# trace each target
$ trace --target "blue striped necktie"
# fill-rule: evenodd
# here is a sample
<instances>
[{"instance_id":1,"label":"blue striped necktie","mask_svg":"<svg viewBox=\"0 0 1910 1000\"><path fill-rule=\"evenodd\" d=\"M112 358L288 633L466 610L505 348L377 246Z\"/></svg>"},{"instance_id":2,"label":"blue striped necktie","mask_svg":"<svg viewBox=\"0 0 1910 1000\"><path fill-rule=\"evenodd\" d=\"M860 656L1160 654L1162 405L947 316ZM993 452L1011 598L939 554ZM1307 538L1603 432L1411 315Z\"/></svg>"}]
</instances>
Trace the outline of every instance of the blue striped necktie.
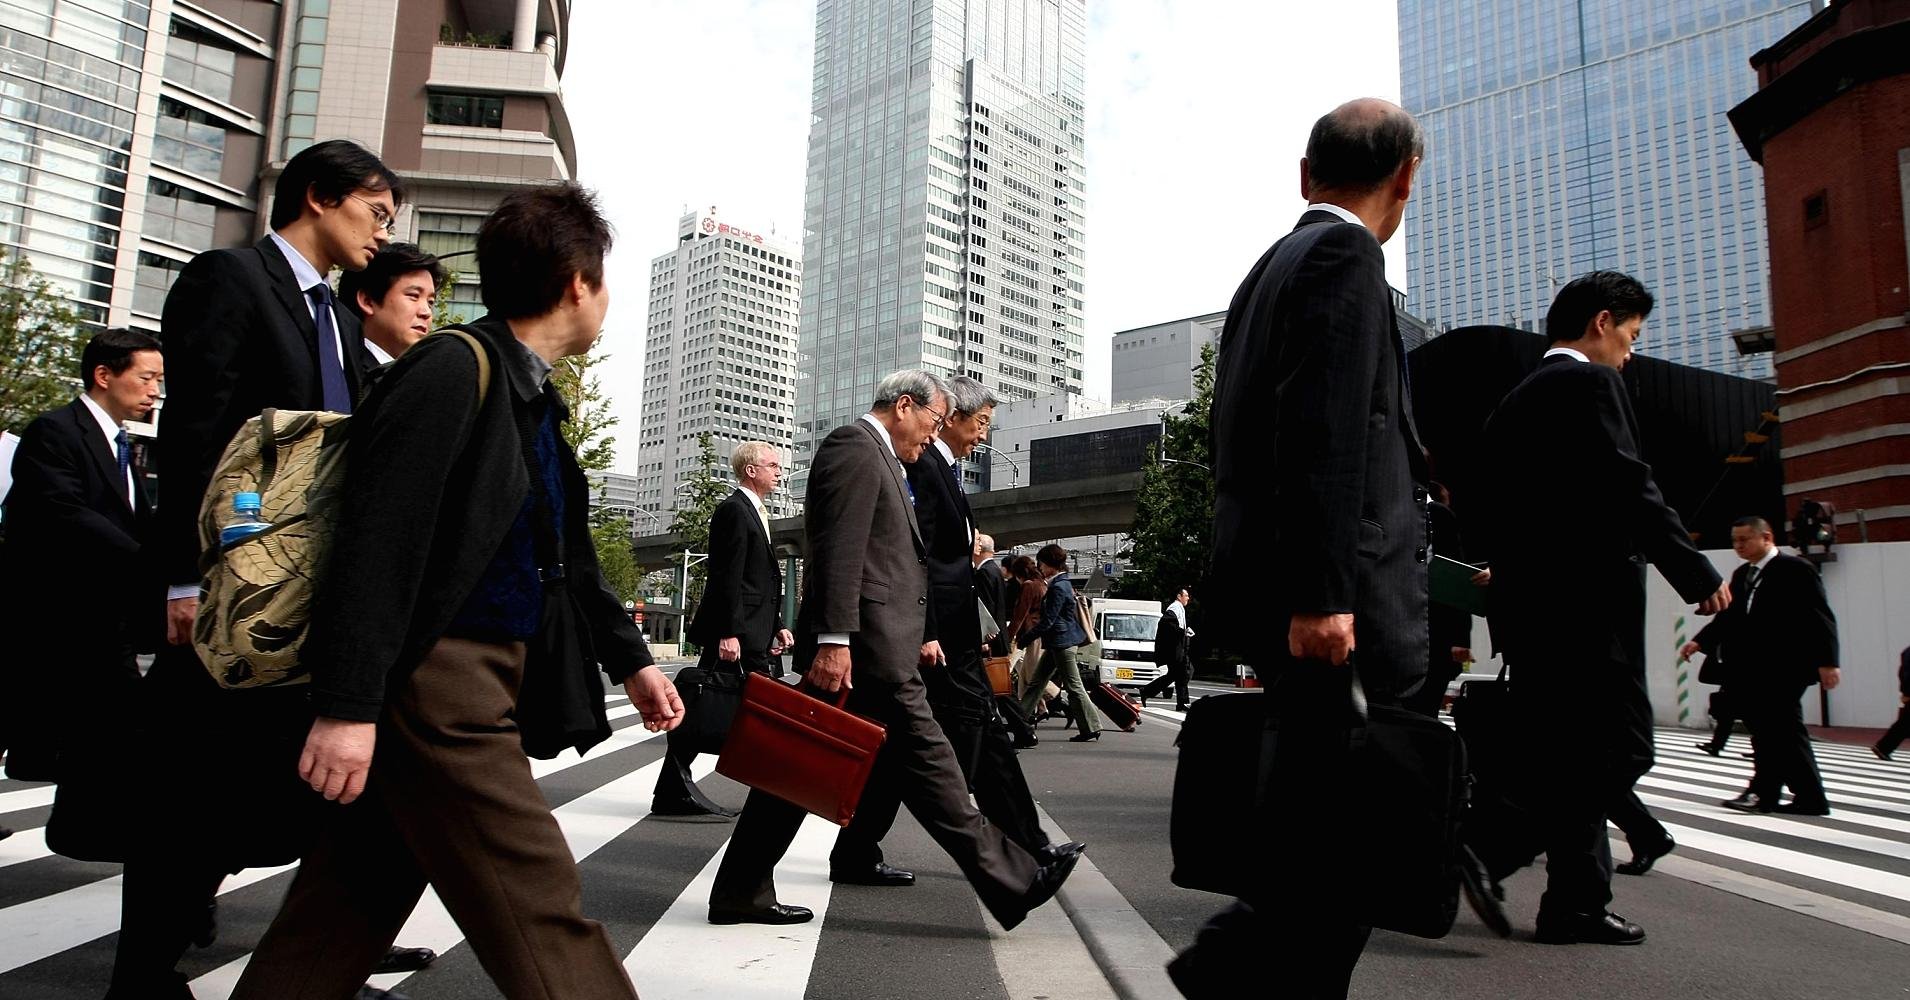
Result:
<instances>
[{"instance_id":1,"label":"blue striped necktie","mask_svg":"<svg viewBox=\"0 0 1910 1000\"><path fill-rule=\"evenodd\" d=\"M352 409L351 391L341 361L341 352L332 305L333 295L329 285L322 281L304 293L314 301L314 321L318 334L318 365L321 382L323 410L349 414Z\"/></svg>"}]
</instances>

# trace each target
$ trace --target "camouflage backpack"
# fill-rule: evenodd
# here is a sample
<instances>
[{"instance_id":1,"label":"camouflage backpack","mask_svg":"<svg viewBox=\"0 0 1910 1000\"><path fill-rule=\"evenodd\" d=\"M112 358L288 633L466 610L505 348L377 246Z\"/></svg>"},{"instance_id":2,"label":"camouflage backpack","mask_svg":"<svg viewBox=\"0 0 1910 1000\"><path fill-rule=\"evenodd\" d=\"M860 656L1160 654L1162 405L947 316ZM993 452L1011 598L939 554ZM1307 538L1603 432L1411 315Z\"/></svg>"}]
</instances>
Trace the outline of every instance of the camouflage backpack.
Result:
<instances>
[{"instance_id":1,"label":"camouflage backpack","mask_svg":"<svg viewBox=\"0 0 1910 1000\"><path fill-rule=\"evenodd\" d=\"M310 677L299 656L309 628L314 591L323 572L345 472L348 415L331 412L268 409L244 424L219 458L199 515L204 591L194 629L194 645L208 671L223 688L246 688L305 683ZM233 497L242 491L260 494L260 517L271 526L225 546L220 543L221 529L233 518ZM476 338L459 328L439 331L462 338L477 356L479 406L483 404L490 383L490 356Z\"/></svg>"}]
</instances>

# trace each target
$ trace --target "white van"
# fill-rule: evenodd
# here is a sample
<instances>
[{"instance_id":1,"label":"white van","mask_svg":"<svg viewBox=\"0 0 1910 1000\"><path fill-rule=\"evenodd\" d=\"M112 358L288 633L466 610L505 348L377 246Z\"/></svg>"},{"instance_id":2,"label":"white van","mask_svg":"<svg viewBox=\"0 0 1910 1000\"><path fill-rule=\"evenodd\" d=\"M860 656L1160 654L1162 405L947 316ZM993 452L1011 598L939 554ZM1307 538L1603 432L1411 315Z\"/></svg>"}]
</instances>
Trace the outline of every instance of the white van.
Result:
<instances>
[{"instance_id":1,"label":"white van","mask_svg":"<svg viewBox=\"0 0 1910 1000\"><path fill-rule=\"evenodd\" d=\"M1154 661L1154 639L1163 606L1153 601L1098 598L1090 601L1096 634L1101 643L1100 675L1102 680L1120 687L1141 687L1153 681L1161 671Z\"/></svg>"}]
</instances>

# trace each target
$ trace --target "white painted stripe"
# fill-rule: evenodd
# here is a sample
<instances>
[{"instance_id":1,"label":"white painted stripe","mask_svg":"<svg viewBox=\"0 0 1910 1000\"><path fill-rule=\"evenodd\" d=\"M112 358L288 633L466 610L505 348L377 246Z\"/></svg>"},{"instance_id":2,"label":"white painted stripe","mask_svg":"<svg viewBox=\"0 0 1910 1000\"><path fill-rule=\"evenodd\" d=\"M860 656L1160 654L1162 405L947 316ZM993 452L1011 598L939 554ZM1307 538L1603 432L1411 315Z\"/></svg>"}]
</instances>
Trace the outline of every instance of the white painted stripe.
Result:
<instances>
[{"instance_id":1,"label":"white painted stripe","mask_svg":"<svg viewBox=\"0 0 1910 1000\"><path fill-rule=\"evenodd\" d=\"M660 760L628 773L554 810L575 859L582 860L617 838L647 816L656 778L664 762ZM427 888L396 939L404 946L431 948L442 955L465 939L433 888ZM228 1000L250 958L248 954L192 981L190 986L198 1000ZM370 978L371 985L390 991L413 974L395 973ZM692 766L692 778L699 780L714 771L715 759L703 754Z\"/></svg>"},{"instance_id":2,"label":"white painted stripe","mask_svg":"<svg viewBox=\"0 0 1910 1000\"><path fill-rule=\"evenodd\" d=\"M1876 816L1840 807L1850 804L1860 804L1850 800L1840 799L1833 803L1833 815L1827 819L1849 825L1861 826L1900 833L1910 834L1910 820ZM1648 776L1638 782L1638 787L1709 796L1718 795L1718 788ZM1706 802L1692 802L1688 800L1678 800L1677 810L1688 814L1715 817L1728 808L1721 805L1721 800L1713 798ZM1732 815L1749 815L1732 811Z\"/></svg>"},{"instance_id":3,"label":"white painted stripe","mask_svg":"<svg viewBox=\"0 0 1910 1000\"><path fill-rule=\"evenodd\" d=\"M1865 906L1850 901L1699 861L1675 855L1660 860L1654 870L1748 898L1771 904L1794 912L1904 944L1910 944L1910 918Z\"/></svg>"},{"instance_id":4,"label":"white painted stripe","mask_svg":"<svg viewBox=\"0 0 1910 1000\"><path fill-rule=\"evenodd\" d=\"M1749 778L1748 773L1740 779L1729 779L1720 777L1711 772L1666 766L1661 764L1652 771L1650 775L1668 778L1678 778L1705 783L1712 787L1693 789L1700 794L1718 794L1726 798L1734 797L1743 790ZM1839 793L1831 798L1833 810L1840 806L1857 806L1884 811L1896 816L1910 816L1910 811L1903 803L1852 794Z\"/></svg>"},{"instance_id":5,"label":"white painted stripe","mask_svg":"<svg viewBox=\"0 0 1910 1000\"><path fill-rule=\"evenodd\" d=\"M754 924L716 926L708 923L708 901L715 874L728 845L714 855L624 961L638 992L647 1000L798 1000L805 995L833 888L827 877L827 858L840 828L810 814L775 872L781 902L809 907L816 917L804 924L774 926Z\"/></svg>"},{"instance_id":6,"label":"white painted stripe","mask_svg":"<svg viewBox=\"0 0 1910 1000\"><path fill-rule=\"evenodd\" d=\"M1824 783L1827 790L1845 792L1902 803L1910 803L1910 788L1894 789L1885 783L1849 780L1825 775ZM1658 766L1674 766L1685 770L1700 771L1748 781L1752 771L1747 765L1743 767L1711 761L1679 760L1675 766L1662 763Z\"/></svg>"},{"instance_id":7,"label":"white painted stripe","mask_svg":"<svg viewBox=\"0 0 1910 1000\"><path fill-rule=\"evenodd\" d=\"M1654 809L1702 817L1709 821L1799 838L1807 841L1832 845L1879 856L1910 860L1910 844L1852 832L1828 826L1802 822L1776 814L1747 814L1721 808L1714 812L1691 808L1695 803L1644 792L1639 797Z\"/></svg>"},{"instance_id":8,"label":"white painted stripe","mask_svg":"<svg viewBox=\"0 0 1910 1000\"><path fill-rule=\"evenodd\" d=\"M117 931L119 922L119 875L104 880L0 909L0 974ZM638 726L615 731L612 737L582 757L571 755L548 761L531 761L533 776L541 778L659 736ZM250 868L226 879L219 890L222 896L295 867L289 865L266 869ZM108 891L98 891L100 886L109 886Z\"/></svg>"},{"instance_id":9,"label":"white painted stripe","mask_svg":"<svg viewBox=\"0 0 1910 1000\"><path fill-rule=\"evenodd\" d=\"M45 843L45 830L43 826L29 829L17 830L12 836L0 841L0 868L38 859L50 855Z\"/></svg>"},{"instance_id":10,"label":"white painted stripe","mask_svg":"<svg viewBox=\"0 0 1910 1000\"><path fill-rule=\"evenodd\" d=\"M25 789L0 794L0 814L37 808L51 805L54 799L55 787L51 785Z\"/></svg>"},{"instance_id":11,"label":"white painted stripe","mask_svg":"<svg viewBox=\"0 0 1910 1000\"><path fill-rule=\"evenodd\" d=\"M1805 852L1761 844L1696 828L1666 823L1666 828L1682 846L1862 891L1902 900L1910 900L1910 877L1819 857Z\"/></svg>"}]
</instances>

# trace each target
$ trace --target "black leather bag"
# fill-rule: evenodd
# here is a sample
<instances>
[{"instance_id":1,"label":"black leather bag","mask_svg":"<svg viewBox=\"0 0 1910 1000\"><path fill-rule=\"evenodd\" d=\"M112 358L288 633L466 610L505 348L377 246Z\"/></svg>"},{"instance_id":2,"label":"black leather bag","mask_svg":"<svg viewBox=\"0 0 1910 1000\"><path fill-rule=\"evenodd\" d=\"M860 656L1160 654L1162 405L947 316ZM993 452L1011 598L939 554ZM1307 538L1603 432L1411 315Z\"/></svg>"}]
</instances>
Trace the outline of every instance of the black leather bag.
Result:
<instances>
[{"instance_id":1,"label":"black leather bag","mask_svg":"<svg viewBox=\"0 0 1910 1000\"><path fill-rule=\"evenodd\" d=\"M684 721L667 735L672 749L720 755L742 700L744 677L740 670L708 669L700 667L685 667L675 676L675 684L685 708Z\"/></svg>"},{"instance_id":2,"label":"black leather bag","mask_svg":"<svg viewBox=\"0 0 1910 1000\"><path fill-rule=\"evenodd\" d=\"M1243 694L1205 697L1191 707L1177 742L1180 749L1170 826L1175 885L1253 899L1278 891L1283 882L1325 876L1358 922L1419 937L1442 938L1451 928L1458 908L1460 828L1470 794L1465 747L1456 733L1435 719L1392 705L1369 707L1354 671L1347 667L1351 690L1343 753L1332 754L1333 776L1314 775L1319 785L1340 790L1333 800L1296 803L1303 815L1286 814L1291 796L1267 777L1278 772L1281 732L1267 714L1265 695ZM1243 864L1228 844L1265 837L1279 848L1301 842L1314 845L1309 855L1292 852L1274 862L1287 870L1263 877L1265 864ZM1324 864L1332 871L1308 874L1298 867Z\"/></svg>"}]
</instances>

